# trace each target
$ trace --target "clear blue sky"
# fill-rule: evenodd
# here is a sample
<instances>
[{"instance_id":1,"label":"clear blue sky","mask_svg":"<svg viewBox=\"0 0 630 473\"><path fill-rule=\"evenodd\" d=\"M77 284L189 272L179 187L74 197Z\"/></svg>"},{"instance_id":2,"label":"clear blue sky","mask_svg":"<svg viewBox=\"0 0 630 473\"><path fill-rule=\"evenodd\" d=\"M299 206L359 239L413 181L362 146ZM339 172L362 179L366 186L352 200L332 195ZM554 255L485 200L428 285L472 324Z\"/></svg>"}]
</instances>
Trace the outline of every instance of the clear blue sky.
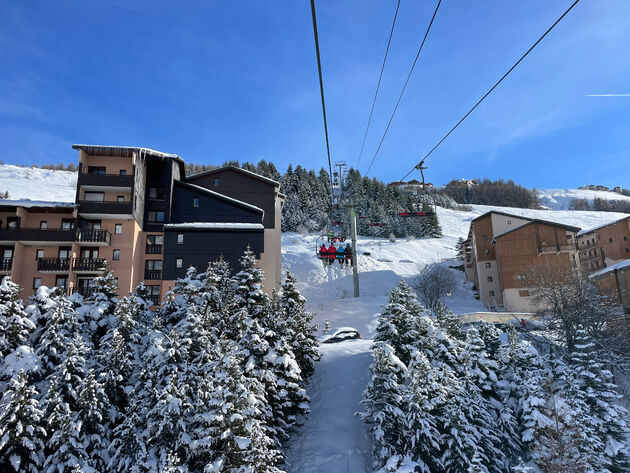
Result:
<instances>
[{"instance_id":1,"label":"clear blue sky","mask_svg":"<svg viewBox=\"0 0 630 473\"><path fill-rule=\"evenodd\" d=\"M188 162L217 164L230 159L255 162L263 158L274 162L282 172L290 162L317 169L326 163L309 0L207 1L118 0L105 2L41 0L0 3L0 161L19 164L72 162L78 159L71 143L144 146L179 154ZM430 158L427 178L438 185L460 177L510 178L529 187L571 187L591 183L630 186L630 97L585 97L589 94L630 93L630 3L626 0L582 0L563 22ZM444 0L400 108L371 174L385 181L398 180L419 159L569 5L572 0ZM356 163L396 0L317 0L318 18L333 160ZM403 0L371 131L360 170L365 172L414 56L436 2L426 0Z\"/></svg>"}]
</instances>

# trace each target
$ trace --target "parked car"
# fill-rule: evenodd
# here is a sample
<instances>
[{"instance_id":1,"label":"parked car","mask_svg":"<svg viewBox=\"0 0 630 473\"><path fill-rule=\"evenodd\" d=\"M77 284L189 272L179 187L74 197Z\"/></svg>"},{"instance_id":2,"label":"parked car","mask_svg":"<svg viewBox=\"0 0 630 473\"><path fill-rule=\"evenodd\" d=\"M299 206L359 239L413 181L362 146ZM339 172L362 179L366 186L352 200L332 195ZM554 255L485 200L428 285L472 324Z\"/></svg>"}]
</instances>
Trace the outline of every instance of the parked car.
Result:
<instances>
[{"instance_id":1,"label":"parked car","mask_svg":"<svg viewBox=\"0 0 630 473\"><path fill-rule=\"evenodd\" d=\"M321 343L337 343L342 342L348 340L360 339L362 338L360 334L357 329L350 327L343 327L338 329L331 335L325 338Z\"/></svg>"}]
</instances>

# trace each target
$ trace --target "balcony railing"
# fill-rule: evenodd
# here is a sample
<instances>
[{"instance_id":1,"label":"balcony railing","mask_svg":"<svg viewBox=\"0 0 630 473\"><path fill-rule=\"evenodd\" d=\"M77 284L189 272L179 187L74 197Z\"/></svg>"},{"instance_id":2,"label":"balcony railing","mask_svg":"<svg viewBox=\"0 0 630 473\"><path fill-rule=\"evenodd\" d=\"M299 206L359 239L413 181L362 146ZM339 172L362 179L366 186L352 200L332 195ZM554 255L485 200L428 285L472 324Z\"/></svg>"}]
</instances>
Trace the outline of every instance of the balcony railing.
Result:
<instances>
[{"instance_id":1,"label":"balcony railing","mask_svg":"<svg viewBox=\"0 0 630 473\"><path fill-rule=\"evenodd\" d=\"M76 287L71 291L74 293L78 292L80 294L85 298L87 298L94 294L95 290L96 292L96 287L94 286L85 286L83 287Z\"/></svg>"},{"instance_id":2,"label":"balcony railing","mask_svg":"<svg viewBox=\"0 0 630 473\"><path fill-rule=\"evenodd\" d=\"M560 245L544 246L539 248L539 252L542 254L546 254L562 252L567 251L577 251L576 247L573 243L573 245Z\"/></svg>"},{"instance_id":3,"label":"balcony railing","mask_svg":"<svg viewBox=\"0 0 630 473\"><path fill-rule=\"evenodd\" d=\"M76 235L76 241L83 243L102 243L109 246L111 239L111 234L108 230L98 229L89 229L87 230L77 230Z\"/></svg>"},{"instance_id":4,"label":"balcony railing","mask_svg":"<svg viewBox=\"0 0 630 473\"><path fill-rule=\"evenodd\" d=\"M146 300L151 302L154 305L158 305L160 302L160 296L158 295L148 295L147 297L146 295Z\"/></svg>"},{"instance_id":5,"label":"balcony railing","mask_svg":"<svg viewBox=\"0 0 630 473\"><path fill-rule=\"evenodd\" d=\"M77 186L112 187L133 187L133 175L105 174L99 174L79 173L77 181Z\"/></svg>"},{"instance_id":6,"label":"balcony railing","mask_svg":"<svg viewBox=\"0 0 630 473\"><path fill-rule=\"evenodd\" d=\"M73 270L76 272L99 272L104 270L105 262L106 262L105 258L78 258L74 259Z\"/></svg>"},{"instance_id":7,"label":"balcony railing","mask_svg":"<svg viewBox=\"0 0 630 473\"><path fill-rule=\"evenodd\" d=\"M113 214L117 215L128 214L132 214L133 208L132 202L104 201L97 201L79 200L79 214Z\"/></svg>"},{"instance_id":8,"label":"balcony railing","mask_svg":"<svg viewBox=\"0 0 630 473\"><path fill-rule=\"evenodd\" d=\"M162 271L160 270L151 270L145 269L144 279L147 280L157 280L161 279L161 275Z\"/></svg>"},{"instance_id":9,"label":"balcony railing","mask_svg":"<svg viewBox=\"0 0 630 473\"><path fill-rule=\"evenodd\" d=\"M3 258L1 259L0 260L0 272L4 273L9 272L11 271L13 258Z\"/></svg>"},{"instance_id":10,"label":"balcony railing","mask_svg":"<svg viewBox=\"0 0 630 473\"><path fill-rule=\"evenodd\" d=\"M37 270L41 272L68 272L70 268L70 258L39 258L37 261Z\"/></svg>"},{"instance_id":11,"label":"balcony railing","mask_svg":"<svg viewBox=\"0 0 630 473\"><path fill-rule=\"evenodd\" d=\"M145 253L148 254L162 254L162 245L151 244L147 244Z\"/></svg>"},{"instance_id":12,"label":"balcony railing","mask_svg":"<svg viewBox=\"0 0 630 473\"><path fill-rule=\"evenodd\" d=\"M70 242L74 241L75 228L66 229L58 228L46 228L48 229L22 227L14 228L0 228L0 241L24 241L47 242Z\"/></svg>"}]
</instances>

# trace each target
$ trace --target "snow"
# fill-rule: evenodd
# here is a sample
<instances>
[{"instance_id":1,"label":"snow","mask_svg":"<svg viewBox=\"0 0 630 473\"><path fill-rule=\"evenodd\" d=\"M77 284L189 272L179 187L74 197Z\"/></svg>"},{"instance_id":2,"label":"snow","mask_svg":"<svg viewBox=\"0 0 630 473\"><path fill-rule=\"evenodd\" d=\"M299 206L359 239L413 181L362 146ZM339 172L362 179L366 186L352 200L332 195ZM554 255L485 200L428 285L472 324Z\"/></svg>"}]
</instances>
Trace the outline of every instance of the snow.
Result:
<instances>
[{"instance_id":1,"label":"snow","mask_svg":"<svg viewBox=\"0 0 630 473\"><path fill-rule=\"evenodd\" d=\"M610 191L600 191L580 189L537 189L538 194L542 205L554 210L568 210L573 199L586 199L592 204L595 198L605 199L609 201L614 200L625 200L630 201L630 197Z\"/></svg>"},{"instance_id":2,"label":"snow","mask_svg":"<svg viewBox=\"0 0 630 473\"><path fill-rule=\"evenodd\" d=\"M72 208L76 207L76 204L67 202L41 201L39 200L21 199L0 199L0 205L16 206L28 208L33 207L63 207Z\"/></svg>"},{"instance_id":3,"label":"snow","mask_svg":"<svg viewBox=\"0 0 630 473\"><path fill-rule=\"evenodd\" d=\"M609 222L602 224L595 227L584 229L583 229L579 232L578 232L577 236L579 236L594 232L609 225L614 222ZM628 218L628 215L623 215L625 216L621 218ZM617 220L613 221L616 222Z\"/></svg>"},{"instance_id":4,"label":"snow","mask_svg":"<svg viewBox=\"0 0 630 473\"><path fill-rule=\"evenodd\" d=\"M184 229L188 228L199 229L231 229L235 230L242 229L257 229L264 230L263 224L257 223L234 223L212 222L194 222L190 223L165 224L164 227L168 229Z\"/></svg>"},{"instance_id":5,"label":"snow","mask_svg":"<svg viewBox=\"0 0 630 473\"><path fill-rule=\"evenodd\" d=\"M11 199L38 201L44 196L46 201L72 203L75 203L76 192L77 172L51 170L16 166L14 165L0 164L0 192L8 191Z\"/></svg>"},{"instance_id":6,"label":"snow","mask_svg":"<svg viewBox=\"0 0 630 473\"><path fill-rule=\"evenodd\" d=\"M595 278L608 273L613 272L616 270L621 270L630 267L630 259L627 259L598 271L589 275L590 278Z\"/></svg>"},{"instance_id":7,"label":"snow","mask_svg":"<svg viewBox=\"0 0 630 473\"><path fill-rule=\"evenodd\" d=\"M2 371L3 377L10 378L16 376L21 370L27 373L38 372L41 368L41 364L39 359L30 347L23 345L18 347L12 352L6 356L3 362Z\"/></svg>"},{"instance_id":8,"label":"snow","mask_svg":"<svg viewBox=\"0 0 630 473\"><path fill-rule=\"evenodd\" d=\"M314 473L325 472L364 473L370 470L369 444L367 427L355 413L362 410L361 402L363 390L368 382L371 359L370 347L372 342L368 340L354 340L341 343L321 346L322 357L306 391L311 395L311 413L300 433L295 438L288 453L287 471L291 473Z\"/></svg>"}]
</instances>

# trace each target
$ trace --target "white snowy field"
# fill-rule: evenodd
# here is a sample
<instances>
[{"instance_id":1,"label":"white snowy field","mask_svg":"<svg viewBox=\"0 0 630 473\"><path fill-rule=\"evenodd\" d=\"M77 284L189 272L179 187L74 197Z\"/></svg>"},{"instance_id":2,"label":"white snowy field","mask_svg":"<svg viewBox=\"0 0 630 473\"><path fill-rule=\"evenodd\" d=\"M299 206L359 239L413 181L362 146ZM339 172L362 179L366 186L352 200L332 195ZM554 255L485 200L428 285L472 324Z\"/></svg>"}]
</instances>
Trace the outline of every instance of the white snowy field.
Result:
<instances>
[{"instance_id":1,"label":"white snowy field","mask_svg":"<svg viewBox=\"0 0 630 473\"><path fill-rule=\"evenodd\" d=\"M474 205L470 212L438 208L438 215L443 234L442 238L400 239L393 243L384 238L370 238L360 237L358 245L359 258L360 298L353 298L352 269L335 263L330 266L316 258L317 235L282 234L282 254L283 268L291 270L298 280L298 287L307 300L307 309L315 314L315 321L321 328L328 319L332 327L353 326L362 334L363 340L321 345L322 359L309 386L309 392L312 399L311 412L288 452L288 471L292 473L363 473L371 471L367 428L355 414L362 410L360 402L369 377L370 349L376 326L376 319L392 288L403 277L411 282L425 265L437 262L447 265L457 266L455 246L459 237L466 237L472 219L492 209L528 217L560 222L582 228L590 228L619 219L626 214L585 211L533 210ZM460 270L452 270L458 281L456 289L446 301L447 306L456 314L484 311L484 307L474 297L471 285Z\"/></svg>"},{"instance_id":2,"label":"white snowy field","mask_svg":"<svg viewBox=\"0 0 630 473\"><path fill-rule=\"evenodd\" d=\"M541 202L541 205L554 210L568 210L573 199L586 199L592 204L595 198L605 199L609 201L620 200L630 201L630 197L609 191L600 191L577 189L536 189Z\"/></svg>"},{"instance_id":3,"label":"white snowy field","mask_svg":"<svg viewBox=\"0 0 630 473\"><path fill-rule=\"evenodd\" d=\"M74 202L76 193L77 172L49 170L36 168L23 167L5 164L0 164L0 192L8 191L12 200L26 199L40 201L67 202Z\"/></svg>"}]
</instances>

